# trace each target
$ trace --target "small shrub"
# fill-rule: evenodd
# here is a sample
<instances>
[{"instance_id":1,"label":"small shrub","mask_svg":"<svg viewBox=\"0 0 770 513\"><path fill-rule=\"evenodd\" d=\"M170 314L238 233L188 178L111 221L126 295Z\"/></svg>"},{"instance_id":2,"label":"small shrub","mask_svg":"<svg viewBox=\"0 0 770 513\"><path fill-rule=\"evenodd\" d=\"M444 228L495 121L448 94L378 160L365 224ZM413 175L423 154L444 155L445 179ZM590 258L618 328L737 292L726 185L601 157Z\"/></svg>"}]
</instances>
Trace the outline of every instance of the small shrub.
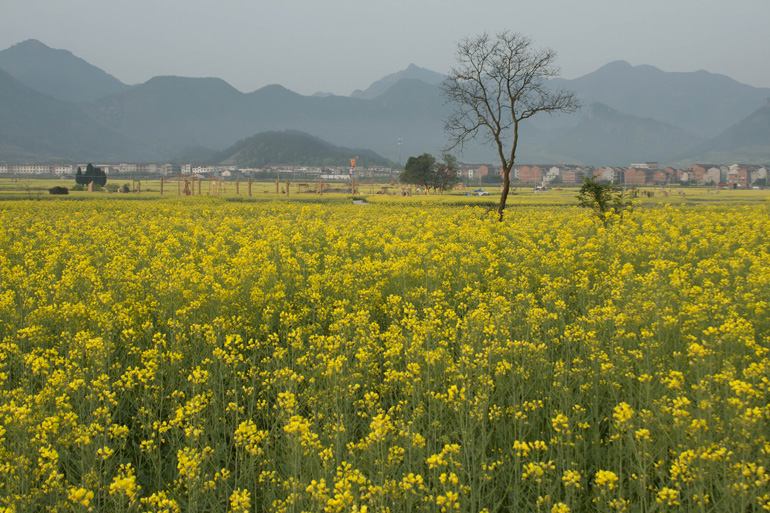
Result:
<instances>
[{"instance_id":1,"label":"small shrub","mask_svg":"<svg viewBox=\"0 0 770 513\"><path fill-rule=\"evenodd\" d=\"M593 177L585 179L577 197L581 206L591 208L606 227L613 215L622 218L624 211L630 211L631 207L631 199L626 195L624 191L615 184L603 183L597 181Z\"/></svg>"},{"instance_id":2,"label":"small shrub","mask_svg":"<svg viewBox=\"0 0 770 513\"><path fill-rule=\"evenodd\" d=\"M59 186L55 186L49 189L49 194L54 195L66 195L70 192L69 191L67 187Z\"/></svg>"}]
</instances>

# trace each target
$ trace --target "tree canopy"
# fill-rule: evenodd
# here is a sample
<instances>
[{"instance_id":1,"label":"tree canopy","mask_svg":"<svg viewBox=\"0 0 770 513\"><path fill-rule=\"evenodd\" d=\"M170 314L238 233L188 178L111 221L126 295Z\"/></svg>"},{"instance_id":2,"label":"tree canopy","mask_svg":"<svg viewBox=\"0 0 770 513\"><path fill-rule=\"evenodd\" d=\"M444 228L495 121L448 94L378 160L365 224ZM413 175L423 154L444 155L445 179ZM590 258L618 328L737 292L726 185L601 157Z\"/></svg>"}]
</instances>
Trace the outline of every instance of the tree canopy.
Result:
<instances>
[{"instance_id":1,"label":"tree canopy","mask_svg":"<svg viewBox=\"0 0 770 513\"><path fill-rule=\"evenodd\" d=\"M83 174L81 168L78 167L75 177L77 184L87 185L93 182L97 185L104 186L107 182L107 177L105 172L100 167L94 167L90 162L87 166L85 174Z\"/></svg>"},{"instance_id":2,"label":"tree canopy","mask_svg":"<svg viewBox=\"0 0 770 513\"><path fill-rule=\"evenodd\" d=\"M431 154L425 153L417 157L412 156L408 159L402 172L399 176L399 181L403 183L411 184L423 187L427 190L431 190L442 192L445 190L449 190L459 183L458 166L456 158L449 154L445 154L442 162L437 162L435 158Z\"/></svg>"},{"instance_id":3,"label":"tree canopy","mask_svg":"<svg viewBox=\"0 0 770 513\"><path fill-rule=\"evenodd\" d=\"M419 186L426 187L430 179L429 175L431 174L435 165L435 158L427 152L417 157L410 156L405 164L404 169L399 176L399 181L403 183L411 184Z\"/></svg>"}]
</instances>

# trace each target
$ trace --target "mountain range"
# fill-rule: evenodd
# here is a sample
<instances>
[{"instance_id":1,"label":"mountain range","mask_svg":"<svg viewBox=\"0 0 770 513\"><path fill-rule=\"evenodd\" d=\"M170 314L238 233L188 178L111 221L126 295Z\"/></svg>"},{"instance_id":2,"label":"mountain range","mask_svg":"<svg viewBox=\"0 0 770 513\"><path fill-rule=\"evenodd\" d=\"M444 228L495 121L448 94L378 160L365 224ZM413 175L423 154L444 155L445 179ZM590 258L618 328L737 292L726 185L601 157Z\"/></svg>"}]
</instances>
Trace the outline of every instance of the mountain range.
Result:
<instances>
[{"instance_id":1,"label":"mountain range","mask_svg":"<svg viewBox=\"0 0 770 513\"><path fill-rule=\"evenodd\" d=\"M271 164L300 164L310 166L347 167L352 156L357 156L357 165L363 167L381 166L392 167L394 163L369 150L338 147L311 135L295 131L272 131L260 133L238 142L225 150L209 155L206 163L213 164L236 165L240 168L263 168Z\"/></svg>"},{"instance_id":2,"label":"mountain range","mask_svg":"<svg viewBox=\"0 0 770 513\"><path fill-rule=\"evenodd\" d=\"M262 132L300 131L343 148L366 148L395 162L427 152L439 155L446 142L442 124L451 107L444 102L440 88L443 75L412 64L347 97L321 93L310 96L299 95L277 84L244 94L218 78L155 77L142 84L128 85L66 51L52 49L37 40L28 40L0 52L0 162L64 159L78 160L167 161L186 154L204 160ZM688 73L664 72L652 66L634 66L619 60L577 79L554 79L548 84L575 91L585 108L572 115L534 117L522 126L517 163L564 163L598 165L626 165L638 161L653 161L673 165L697 162L770 162L770 88L751 87L724 76L701 71ZM495 162L494 151L477 143L465 146L459 158L467 162Z\"/></svg>"}]
</instances>

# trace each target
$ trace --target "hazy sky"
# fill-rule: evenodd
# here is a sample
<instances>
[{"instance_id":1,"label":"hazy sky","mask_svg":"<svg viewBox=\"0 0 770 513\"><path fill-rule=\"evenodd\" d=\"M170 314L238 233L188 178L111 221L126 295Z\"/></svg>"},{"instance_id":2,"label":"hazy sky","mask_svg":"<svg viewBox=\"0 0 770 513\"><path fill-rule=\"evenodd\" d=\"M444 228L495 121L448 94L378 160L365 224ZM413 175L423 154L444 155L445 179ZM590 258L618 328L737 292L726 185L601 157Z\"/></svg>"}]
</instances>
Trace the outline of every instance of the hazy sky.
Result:
<instances>
[{"instance_id":1,"label":"hazy sky","mask_svg":"<svg viewBox=\"0 0 770 513\"><path fill-rule=\"evenodd\" d=\"M554 48L564 78L582 76L613 60L625 60L634 65L649 64L666 71L693 71L701 69L724 74L749 85L770 87L770 0L545 0L539 1L499 0L185 0L0 0L0 50L32 37L51 47L66 49L129 84L141 83L156 75L213 76L221 78L245 93L275 82L304 95L320 91L346 95L412 63L443 73L453 65L456 42L466 36L508 29L530 35L538 46Z\"/></svg>"}]
</instances>

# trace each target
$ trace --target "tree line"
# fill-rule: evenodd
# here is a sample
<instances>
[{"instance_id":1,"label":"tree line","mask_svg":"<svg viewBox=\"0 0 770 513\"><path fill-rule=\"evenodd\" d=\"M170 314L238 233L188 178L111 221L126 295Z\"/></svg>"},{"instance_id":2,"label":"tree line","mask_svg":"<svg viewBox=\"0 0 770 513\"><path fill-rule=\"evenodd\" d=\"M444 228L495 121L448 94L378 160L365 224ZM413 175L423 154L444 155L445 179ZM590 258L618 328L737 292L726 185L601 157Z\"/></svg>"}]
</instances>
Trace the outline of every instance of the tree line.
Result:
<instances>
[{"instance_id":1,"label":"tree line","mask_svg":"<svg viewBox=\"0 0 770 513\"><path fill-rule=\"evenodd\" d=\"M100 167L94 167L90 162L86 168L86 172L83 174L81 167L78 167L75 177L76 184L87 186L93 181L95 185L104 186L107 182L107 177L105 172Z\"/></svg>"},{"instance_id":2,"label":"tree line","mask_svg":"<svg viewBox=\"0 0 770 513\"><path fill-rule=\"evenodd\" d=\"M431 154L425 153L417 157L411 156L407 161L402 172L399 174L399 182L414 185L425 188L427 192L431 190L441 193L445 190L450 190L460 182L457 159L453 155L445 154L442 161L438 161Z\"/></svg>"}]
</instances>

